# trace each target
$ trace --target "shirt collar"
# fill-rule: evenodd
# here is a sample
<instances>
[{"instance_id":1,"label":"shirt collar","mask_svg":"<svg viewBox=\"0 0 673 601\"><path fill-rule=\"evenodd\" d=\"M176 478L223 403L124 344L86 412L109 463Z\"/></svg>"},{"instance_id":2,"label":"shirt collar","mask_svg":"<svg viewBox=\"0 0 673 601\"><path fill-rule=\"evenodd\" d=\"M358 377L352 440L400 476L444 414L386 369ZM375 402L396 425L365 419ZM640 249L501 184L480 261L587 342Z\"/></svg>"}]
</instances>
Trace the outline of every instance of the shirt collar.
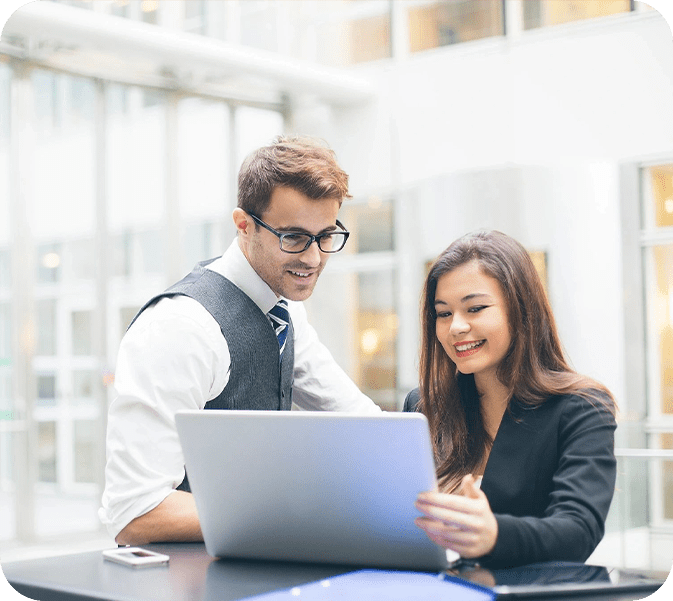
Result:
<instances>
[{"instance_id":1,"label":"shirt collar","mask_svg":"<svg viewBox=\"0 0 673 601\"><path fill-rule=\"evenodd\" d=\"M250 264L240 248L237 236L222 256L207 267L224 276L245 293L260 309L265 314L279 301L278 297L257 273Z\"/></svg>"}]
</instances>

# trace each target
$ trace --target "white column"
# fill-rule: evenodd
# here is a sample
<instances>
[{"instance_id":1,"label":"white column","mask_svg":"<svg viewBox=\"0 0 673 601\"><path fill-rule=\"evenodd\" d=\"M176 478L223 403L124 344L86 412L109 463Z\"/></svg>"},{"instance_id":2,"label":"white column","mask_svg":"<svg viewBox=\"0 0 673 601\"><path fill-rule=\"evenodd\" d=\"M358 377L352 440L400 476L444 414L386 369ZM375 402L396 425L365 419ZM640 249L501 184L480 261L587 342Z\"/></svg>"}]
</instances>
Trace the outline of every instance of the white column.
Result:
<instances>
[{"instance_id":1,"label":"white column","mask_svg":"<svg viewBox=\"0 0 673 601\"><path fill-rule=\"evenodd\" d=\"M108 355L108 336L109 318L108 311L109 295L108 284L110 276L109 271L109 238L107 212L107 117L106 86L104 81L97 80L95 91L95 142L96 196L95 200L96 234L95 238L96 276L95 308L92 316L94 344L93 351L98 360L98 375L93 393L98 410L95 428L97 434L94 452L94 462L96 477L96 483L101 497L104 489L104 474L106 455L106 440L108 397L108 389L104 383L109 368Z\"/></svg>"},{"instance_id":2,"label":"white column","mask_svg":"<svg viewBox=\"0 0 673 601\"><path fill-rule=\"evenodd\" d=\"M409 56L409 26L408 17L409 13L407 3L392 0L390 1L391 53L393 59L402 60Z\"/></svg>"},{"instance_id":3,"label":"white column","mask_svg":"<svg viewBox=\"0 0 673 601\"><path fill-rule=\"evenodd\" d=\"M180 212L178 188L178 163L177 156L178 134L178 109L179 97L178 93L172 92L166 95L166 123L165 186L165 205L164 236L166 263L165 270L168 285L175 283L184 275L182 267L182 226L180 216Z\"/></svg>"},{"instance_id":4,"label":"white column","mask_svg":"<svg viewBox=\"0 0 673 601\"><path fill-rule=\"evenodd\" d=\"M34 492L37 475L37 454L36 427L33 417L36 389L33 367L36 339L34 286L35 272L35 251L30 230L27 208L31 198L32 158L35 143L33 126L34 120L32 87L29 70L18 62L14 67L11 85L10 114L10 204L12 296L12 387L13 391L15 426L12 452L15 484L16 532L18 540L29 541L35 538L35 515Z\"/></svg>"},{"instance_id":5,"label":"white column","mask_svg":"<svg viewBox=\"0 0 673 601\"><path fill-rule=\"evenodd\" d=\"M241 24L240 5L239 0L228 0L227 2L223 2L224 10L224 40L233 44L239 44L241 39Z\"/></svg>"},{"instance_id":6,"label":"white column","mask_svg":"<svg viewBox=\"0 0 673 601\"><path fill-rule=\"evenodd\" d=\"M523 7L522 0L505 0L504 4L505 14L505 23L506 35L508 39L513 40L519 39L524 30L523 11Z\"/></svg>"}]
</instances>

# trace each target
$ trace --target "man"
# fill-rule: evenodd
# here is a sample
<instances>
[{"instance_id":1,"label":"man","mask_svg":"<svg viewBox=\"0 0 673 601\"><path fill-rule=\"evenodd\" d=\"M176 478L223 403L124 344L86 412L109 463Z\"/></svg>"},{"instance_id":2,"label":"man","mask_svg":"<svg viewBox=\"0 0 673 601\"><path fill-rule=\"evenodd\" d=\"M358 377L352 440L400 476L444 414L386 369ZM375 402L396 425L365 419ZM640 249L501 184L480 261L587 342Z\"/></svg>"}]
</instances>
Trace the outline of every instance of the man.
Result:
<instances>
[{"instance_id":1,"label":"man","mask_svg":"<svg viewBox=\"0 0 673 601\"><path fill-rule=\"evenodd\" d=\"M99 515L119 544L144 544L157 541L202 541L197 513L184 470L184 462L174 420L175 411L186 409L259 409L288 410L293 402L303 409L378 412L379 408L364 395L337 365L308 322L302 302L310 296L331 252L340 251L349 235L337 219L339 208L348 194L348 175L338 166L333 151L308 137L279 137L271 145L254 151L244 162L239 173L238 205L232 214L238 236L222 257L200 264L183 280L148 302L130 326L120 345L115 382L117 396L110 406L107 439L106 486ZM213 457L214 467L221 458Z\"/></svg>"}]
</instances>

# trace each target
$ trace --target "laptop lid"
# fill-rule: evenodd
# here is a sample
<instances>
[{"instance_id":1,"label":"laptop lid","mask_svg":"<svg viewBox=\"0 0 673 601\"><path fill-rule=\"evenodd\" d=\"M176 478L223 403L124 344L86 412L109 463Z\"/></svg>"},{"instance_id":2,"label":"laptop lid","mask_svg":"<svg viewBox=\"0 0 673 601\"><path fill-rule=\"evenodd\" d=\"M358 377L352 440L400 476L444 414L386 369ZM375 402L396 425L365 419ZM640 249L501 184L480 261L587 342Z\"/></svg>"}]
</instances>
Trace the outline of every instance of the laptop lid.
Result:
<instances>
[{"instance_id":1,"label":"laptop lid","mask_svg":"<svg viewBox=\"0 0 673 601\"><path fill-rule=\"evenodd\" d=\"M191 488L195 499L207 551L211 556L300 561L439 571L447 566L446 552L427 538L413 522L419 514L413 504L419 492L436 488L435 469L426 417L417 413L386 413L374 416L327 412L300 412L207 410L176 413L176 420Z\"/></svg>"}]
</instances>

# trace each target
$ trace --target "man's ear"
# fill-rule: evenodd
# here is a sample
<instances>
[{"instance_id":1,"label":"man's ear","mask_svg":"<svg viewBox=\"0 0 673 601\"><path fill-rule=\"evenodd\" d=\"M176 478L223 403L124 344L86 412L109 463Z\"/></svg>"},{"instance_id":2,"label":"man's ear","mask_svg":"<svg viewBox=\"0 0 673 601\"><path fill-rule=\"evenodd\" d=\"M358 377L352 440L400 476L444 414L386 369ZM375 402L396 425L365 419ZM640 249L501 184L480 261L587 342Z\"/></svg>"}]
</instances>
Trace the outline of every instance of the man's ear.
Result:
<instances>
[{"instance_id":1,"label":"man's ear","mask_svg":"<svg viewBox=\"0 0 673 601\"><path fill-rule=\"evenodd\" d=\"M254 225L253 221L247 213L243 209L236 207L232 214L233 219L236 229L237 233L240 235L246 236L250 234L251 229Z\"/></svg>"}]
</instances>

